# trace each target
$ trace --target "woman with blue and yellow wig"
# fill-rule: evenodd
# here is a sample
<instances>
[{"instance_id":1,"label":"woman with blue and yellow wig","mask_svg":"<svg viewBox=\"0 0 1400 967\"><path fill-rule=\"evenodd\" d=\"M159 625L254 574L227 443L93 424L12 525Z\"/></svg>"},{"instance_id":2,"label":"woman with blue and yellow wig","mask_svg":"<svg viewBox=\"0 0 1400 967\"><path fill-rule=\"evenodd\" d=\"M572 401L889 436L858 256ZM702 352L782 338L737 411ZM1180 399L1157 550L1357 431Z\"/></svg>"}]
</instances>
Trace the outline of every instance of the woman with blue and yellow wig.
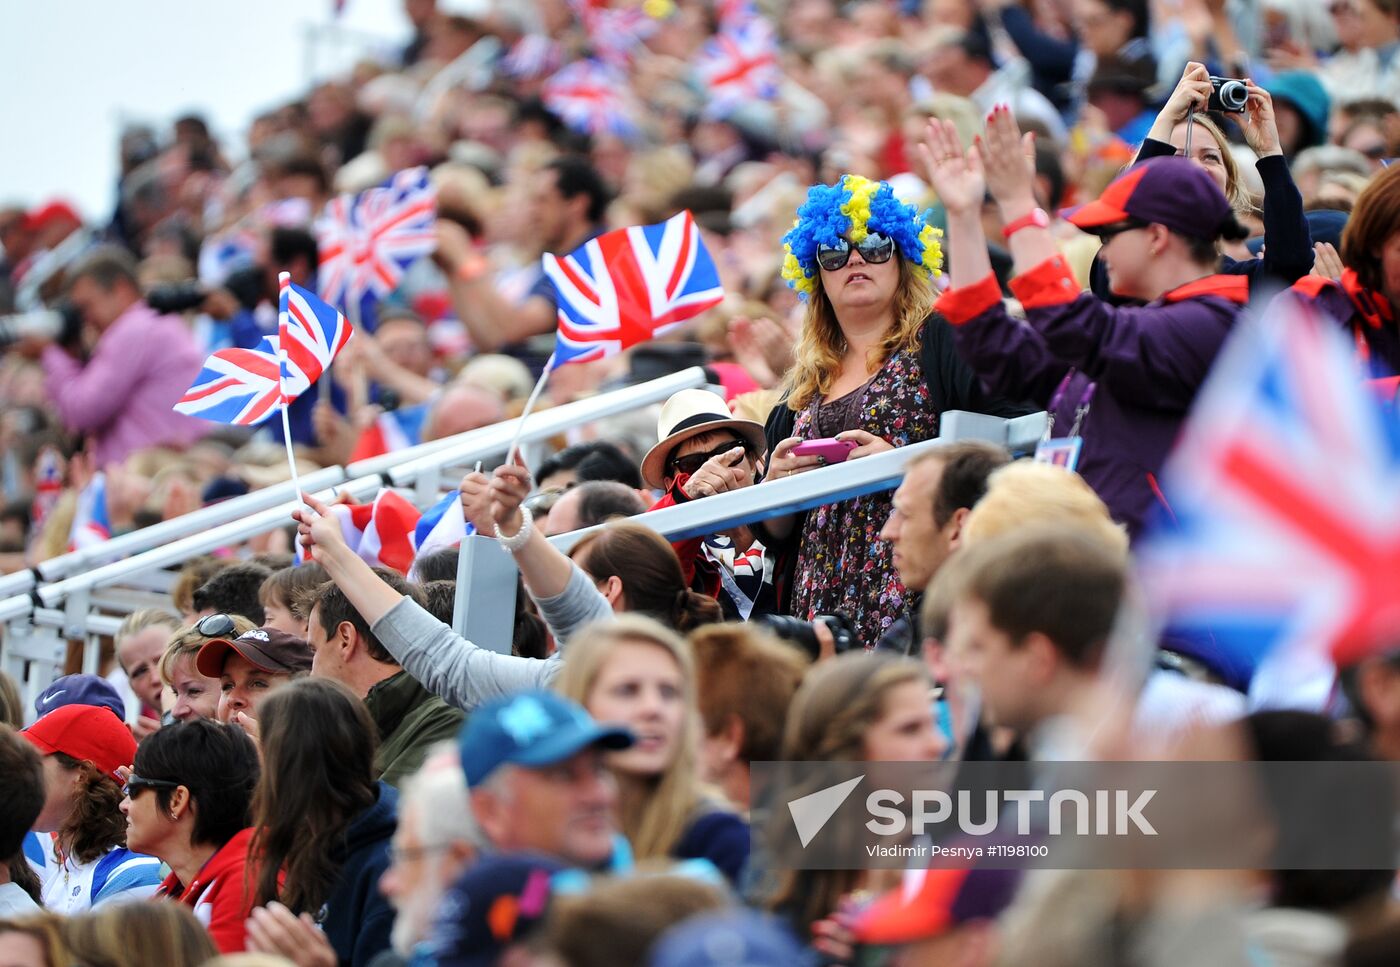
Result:
<instances>
[{"instance_id":1,"label":"woman with blue and yellow wig","mask_svg":"<svg viewBox=\"0 0 1400 967\"><path fill-rule=\"evenodd\" d=\"M835 438L851 447L848 460L937 437L940 412L950 409L1005 413L1012 410L986 397L971 372L956 355L948 326L934 314L936 278L943 272L940 234L915 207L899 201L889 184L847 173L834 185L813 185L783 241L786 254L783 276L806 303L803 327L782 400L769 416L766 428L770 453L766 480L778 480L825 465L827 456L792 454L793 447L805 440ZM768 540L790 546L785 611L800 618L839 613L851 620L865 648L873 648L896 620L909 616L914 589L904 589L880 533L892 509L888 491L822 507L802 515L766 522Z\"/></svg>"}]
</instances>

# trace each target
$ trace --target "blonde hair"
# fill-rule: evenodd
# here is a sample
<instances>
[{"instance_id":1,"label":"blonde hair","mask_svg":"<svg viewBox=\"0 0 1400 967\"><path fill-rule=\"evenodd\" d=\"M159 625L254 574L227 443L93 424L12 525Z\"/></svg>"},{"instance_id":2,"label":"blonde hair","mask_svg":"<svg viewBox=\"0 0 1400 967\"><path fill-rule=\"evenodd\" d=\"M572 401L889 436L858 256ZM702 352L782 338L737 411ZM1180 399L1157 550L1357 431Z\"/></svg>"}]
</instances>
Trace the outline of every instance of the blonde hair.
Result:
<instances>
[{"instance_id":1,"label":"blonde hair","mask_svg":"<svg viewBox=\"0 0 1400 967\"><path fill-rule=\"evenodd\" d=\"M826 396L840 371L841 363L848 346L818 272L811 280L814 286L806 303L802 331L794 351L794 361L785 383L788 407L796 412L804 409L813 398ZM922 327L933 307L934 295L932 285L895 252L900 274L894 308L894 323L866 361L868 371L875 372L897 352L914 349L918 346Z\"/></svg>"},{"instance_id":2,"label":"blonde hair","mask_svg":"<svg viewBox=\"0 0 1400 967\"><path fill-rule=\"evenodd\" d=\"M557 692L587 708L589 698L603 667L621 643L641 643L663 649L680 667L685 708L675 756L660 776L649 781L649 792L641 797L622 795L620 824L638 859L667 856L686 830L707 794L699 779L698 750L701 729L695 685L694 660L689 646L680 636L653 619L637 614L623 614L608 622L595 623L570 640L568 658L555 685Z\"/></svg>"},{"instance_id":3,"label":"blonde hair","mask_svg":"<svg viewBox=\"0 0 1400 967\"><path fill-rule=\"evenodd\" d=\"M47 967L70 967L75 964L62 935L66 919L44 909L24 916L0 918L0 935L7 933L18 933L31 937L42 946Z\"/></svg>"},{"instance_id":4,"label":"blonde hair","mask_svg":"<svg viewBox=\"0 0 1400 967\"><path fill-rule=\"evenodd\" d=\"M1035 524L1048 523L1067 523L1126 557L1129 543L1126 529L1113 521L1106 505L1078 474L1058 466L1022 459L999 469L989 476L987 494L974 506L964 523L959 542L966 546Z\"/></svg>"},{"instance_id":5,"label":"blonde hair","mask_svg":"<svg viewBox=\"0 0 1400 967\"><path fill-rule=\"evenodd\" d=\"M167 627L173 630L179 626L180 618L162 609L151 608L134 611L124 619L114 637L114 643L119 648L123 641L130 636L153 627Z\"/></svg>"},{"instance_id":6,"label":"blonde hair","mask_svg":"<svg viewBox=\"0 0 1400 967\"><path fill-rule=\"evenodd\" d=\"M1230 142L1218 124L1208 116L1200 113L1193 115L1194 123L1204 129L1215 142L1221 155L1222 163L1226 173L1226 186L1225 193L1232 210L1238 215L1258 214L1260 210L1258 202L1247 188Z\"/></svg>"},{"instance_id":7,"label":"blonde hair","mask_svg":"<svg viewBox=\"0 0 1400 967\"><path fill-rule=\"evenodd\" d=\"M176 663L186 658L193 660L204 644L213 638L197 631L194 625L188 625L177 629L167 643L159 664L159 670L162 681L168 687L173 687L172 678ZM236 637L256 628L252 621L241 615L229 615L234 625L234 629L229 637Z\"/></svg>"},{"instance_id":8,"label":"blonde hair","mask_svg":"<svg viewBox=\"0 0 1400 967\"><path fill-rule=\"evenodd\" d=\"M208 934L189 908L180 903L166 902L141 902L110 905L90 913L70 918L62 925L61 934L74 960L88 967L143 967L150 964L161 964L170 967L196 967L217 956L218 952Z\"/></svg>"}]
</instances>

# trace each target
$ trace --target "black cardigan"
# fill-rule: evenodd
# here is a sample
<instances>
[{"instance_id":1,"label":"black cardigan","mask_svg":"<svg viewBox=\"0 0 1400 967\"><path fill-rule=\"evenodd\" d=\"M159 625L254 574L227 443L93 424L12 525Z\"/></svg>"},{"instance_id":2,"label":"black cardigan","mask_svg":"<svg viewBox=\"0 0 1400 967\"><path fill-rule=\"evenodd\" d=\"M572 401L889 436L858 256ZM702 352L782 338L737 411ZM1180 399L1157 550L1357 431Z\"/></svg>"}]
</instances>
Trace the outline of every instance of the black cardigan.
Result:
<instances>
[{"instance_id":1,"label":"black cardigan","mask_svg":"<svg viewBox=\"0 0 1400 967\"><path fill-rule=\"evenodd\" d=\"M1266 245L1262 259L1235 260L1227 256L1221 258L1220 274L1241 274L1249 277L1251 297L1257 292L1266 298L1275 293L1259 287L1272 283L1272 290L1286 288L1311 271L1314 258L1313 245L1300 193L1294 183L1286 160L1281 156L1268 156L1258 160L1256 166L1264 185L1263 211ZM1111 293L1106 272L1096 254L1092 263L1090 286L1095 295L1116 306L1127 301ZM1138 161L1175 154L1175 147L1148 137L1144 140L1138 155Z\"/></svg>"}]
</instances>

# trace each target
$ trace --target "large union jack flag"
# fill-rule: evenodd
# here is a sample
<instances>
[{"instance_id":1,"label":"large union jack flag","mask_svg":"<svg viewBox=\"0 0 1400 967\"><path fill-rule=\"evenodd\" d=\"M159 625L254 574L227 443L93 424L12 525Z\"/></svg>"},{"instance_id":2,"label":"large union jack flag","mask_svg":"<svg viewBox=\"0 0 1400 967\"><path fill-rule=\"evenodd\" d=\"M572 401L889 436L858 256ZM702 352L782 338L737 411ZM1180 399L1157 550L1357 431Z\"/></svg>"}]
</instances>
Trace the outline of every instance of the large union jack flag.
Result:
<instances>
[{"instance_id":1,"label":"large union jack flag","mask_svg":"<svg viewBox=\"0 0 1400 967\"><path fill-rule=\"evenodd\" d=\"M557 293L558 325L554 365L600 359L652 338L711 308L724 298L717 270L689 210L662 223L616 230L600 235L562 258L546 253L542 264Z\"/></svg>"},{"instance_id":2,"label":"large union jack flag","mask_svg":"<svg viewBox=\"0 0 1400 967\"><path fill-rule=\"evenodd\" d=\"M1164 475L1164 489L1178 524L1150 534L1139 553L1144 589L1168 627L1212 641L1222 666L1264 677L1263 663L1299 704L1322 704L1331 688L1331 662L1345 665L1382 648L1400 646L1400 431L1395 414L1366 391L1348 342L1334 324L1286 293L1272 304L1265 318L1242 320L1206 386Z\"/></svg>"},{"instance_id":3,"label":"large union jack flag","mask_svg":"<svg viewBox=\"0 0 1400 967\"><path fill-rule=\"evenodd\" d=\"M571 63L550 77L543 85L541 96L547 108L562 119L571 129L589 135L609 134L631 138L637 131L626 73L595 58Z\"/></svg>"},{"instance_id":4,"label":"large union jack flag","mask_svg":"<svg viewBox=\"0 0 1400 967\"><path fill-rule=\"evenodd\" d=\"M323 300L366 316L373 305L396 289L409 265L435 248L435 196L425 167L399 171L383 184L356 195L343 195L330 200L314 225L319 247L318 287Z\"/></svg>"},{"instance_id":5,"label":"large union jack flag","mask_svg":"<svg viewBox=\"0 0 1400 967\"><path fill-rule=\"evenodd\" d=\"M306 290L291 284L287 272L279 276L279 331L276 339L265 335L256 349L231 348L217 351L208 358L192 386L174 407L179 412L226 424L257 425L273 414L280 403L293 401L315 383L354 333L351 326L342 314Z\"/></svg>"},{"instance_id":6,"label":"large union jack flag","mask_svg":"<svg viewBox=\"0 0 1400 967\"><path fill-rule=\"evenodd\" d=\"M709 111L722 113L749 101L771 99L776 95L782 74L778 64L776 35L767 20L756 14L727 24L706 42L697 59L696 70L710 97Z\"/></svg>"}]
</instances>

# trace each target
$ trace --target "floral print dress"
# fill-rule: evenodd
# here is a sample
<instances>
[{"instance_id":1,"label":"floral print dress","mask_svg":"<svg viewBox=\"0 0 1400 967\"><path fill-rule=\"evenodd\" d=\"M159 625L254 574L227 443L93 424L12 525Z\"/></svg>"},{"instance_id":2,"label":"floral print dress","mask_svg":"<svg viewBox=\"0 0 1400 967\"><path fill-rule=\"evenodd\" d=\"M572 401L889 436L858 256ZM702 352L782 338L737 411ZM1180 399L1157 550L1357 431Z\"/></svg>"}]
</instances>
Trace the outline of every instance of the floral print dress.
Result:
<instances>
[{"instance_id":1,"label":"floral print dress","mask_svg":"<svg viewBox=\"0 0 1400 967\"><path fill-rule=\"evenodd\" d=\"M893 621L907 613L913 601L894 569L890 545L878 538L892 508L893 491L885 491L814 509L806 515L800 538L792 584L791 613L807 621L818 615L839 613L849 618L866 650L873 647ZM917 349L897 352L867 384L845 396L825 403L815 399L795 417L794 435L806 439L831 437L844 430L863 429L899 447L937 437L940 417L933 407Z\"/></svg>"}]
</instances>

